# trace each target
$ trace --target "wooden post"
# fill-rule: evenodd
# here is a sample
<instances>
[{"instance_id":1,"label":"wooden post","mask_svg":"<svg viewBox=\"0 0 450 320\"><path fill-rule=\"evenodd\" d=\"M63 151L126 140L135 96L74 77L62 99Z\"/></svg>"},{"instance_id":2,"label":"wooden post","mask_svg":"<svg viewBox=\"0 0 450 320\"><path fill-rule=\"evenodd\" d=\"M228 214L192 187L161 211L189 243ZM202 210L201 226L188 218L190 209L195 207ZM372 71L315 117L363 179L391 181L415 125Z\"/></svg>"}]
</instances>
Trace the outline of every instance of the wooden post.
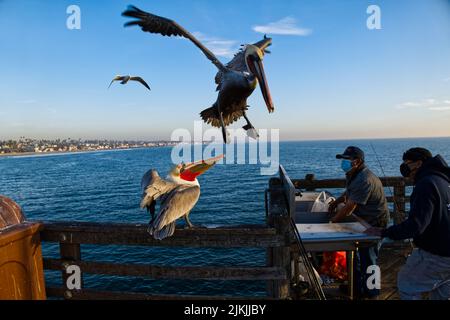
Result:
<instances>
[{"instance_id":1,"label":"wooden post","mask_svg":"<svg viewBox=\"0 0 450 320\"><path fill-rule=\"evenodd\" d=\"M394 202L395 200L394 209L394 224L398 224L404 221L405 219L405 213L406 209L405 202L406 192L405 190L406 188L404 180L397 182L394 187Z\"/></svg>"},{"instance_id":2,"label":"wooden post","mask_svg":"<svg viewBox=\"0 0 450 320\"><path fill-rule=\"evenodd\" d=\"M60 255L62 260L75 261L81 261L81 255L80 244L76 243L60 243ZM62 275L63 287L65 290L64 296L67 300L72 298L71 288L68 287L68 279L71 275L67 273L67 269L68 265L63 265L62 271ZM82 278L80 272L80 276L81 288L83 285ZM65 237L65 235L61 235L61 237Z\"/></svg>"},{"instance_id":3,"label":"wooden post","mask_svg":"<svg viewBox=\"0 0 450 320\"><path fill-rule=\"evenodd\" d=\"M307 174L305 177L306 183L307 181L306 191L315 191L314 181L315 179L315 175L313 174Z\"/></svg>"},{"instance_id":4,"label":"wooden post","mask_svg":"<svg viewBox=\"0 0 450 320\"><path fill-rule=\"evenodd\" d=\"M287 279L281 280L277 280L273 281L273 285L272 296L277 299L286 299L290 297L290 278L292 273L291 268L291 255L289 242L290 236L290 217L285 215L283 216L279 216L273 217L274 226L277 231L277 234L282 235L286 241L285 246L280 247L276 247L272 249L272 262L274 267L278 267L282 268L286 270Z\"/></svg>"}]
</instances>

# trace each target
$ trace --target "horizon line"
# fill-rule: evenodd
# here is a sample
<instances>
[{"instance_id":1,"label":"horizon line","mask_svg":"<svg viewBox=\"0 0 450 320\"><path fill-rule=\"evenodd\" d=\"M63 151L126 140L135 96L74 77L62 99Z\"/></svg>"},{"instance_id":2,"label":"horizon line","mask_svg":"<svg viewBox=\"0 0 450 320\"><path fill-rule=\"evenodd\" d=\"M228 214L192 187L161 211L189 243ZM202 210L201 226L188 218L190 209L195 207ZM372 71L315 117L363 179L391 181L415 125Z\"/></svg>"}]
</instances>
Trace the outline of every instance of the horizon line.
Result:
<instances>
[{"instance_id":1,"label":"horizon line","mask_svg":"<svg viewBox=\"0 0 450 320\"><path fill-rule=\"evenodd\" d=\"M357 141L380 140L394 140L405 139L409 140L416 139L441 139L450 138L450 136L415 136L411 137L386 137L382 138L378 137L358 138L322 138L300 139L280 139L279 142L303 142L326 141ZM127 142L131 141L138 142L176 142L183 143L183 141L175 141L168 139L158 139L154 140L148 139L124 138L71 138L70 141L84 141L88 140L109 141L123 141ZM68 140L67 138L37 138L27 137L16 139L18 138L4 138L0 137L0 141L6 141L10 140L14 141L30 139L31 140L46 140L48 141L63 140L61 141ZM214 141L197 141L200 142L216 142ZM270 140L260 140L263 141L272 141ZM195 143L196 141L190 141Z\"/></svg>"}]
</instances>

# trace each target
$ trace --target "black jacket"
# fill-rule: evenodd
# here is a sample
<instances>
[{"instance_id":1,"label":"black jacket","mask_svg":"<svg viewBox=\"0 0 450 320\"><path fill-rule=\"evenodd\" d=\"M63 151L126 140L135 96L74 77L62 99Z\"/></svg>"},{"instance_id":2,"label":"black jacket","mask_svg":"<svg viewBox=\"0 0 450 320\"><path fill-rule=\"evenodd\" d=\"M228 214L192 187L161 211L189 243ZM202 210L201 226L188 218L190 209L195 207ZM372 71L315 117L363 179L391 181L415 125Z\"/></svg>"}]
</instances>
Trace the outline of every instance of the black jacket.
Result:
<instances>
[{"instance_id":1,"label":"black jacket","mask_svg":"<svg viewBox=\"0 0 450 320\"><path fill-rule=\"evenodd\" d=\"M411 208L408 219L401 224L390 227L383 232L383 236L389 237L394 240L399 240L413 238L415 245L419 248L436 255L450 257L450 169L444 159L439 155L425 162L416 174L414 183L415 185L411 198Z\"/></svg>"}]
</instances>

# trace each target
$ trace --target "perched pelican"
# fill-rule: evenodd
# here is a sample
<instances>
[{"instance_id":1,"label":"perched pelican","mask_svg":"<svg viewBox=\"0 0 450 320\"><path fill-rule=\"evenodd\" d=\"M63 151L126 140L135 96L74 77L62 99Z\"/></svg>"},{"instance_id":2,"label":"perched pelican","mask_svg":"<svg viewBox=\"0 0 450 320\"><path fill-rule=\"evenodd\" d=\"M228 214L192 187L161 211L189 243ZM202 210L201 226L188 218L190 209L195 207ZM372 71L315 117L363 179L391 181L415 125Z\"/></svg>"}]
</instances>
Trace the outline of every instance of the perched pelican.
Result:
<instances>
[{"instance_id":1,"label":"perched pelican","mask_svg":"<svg viewBox=\"0 0 450 320\"><path fill-rule=\"evenodd\" d=\"M181 36L186 38L193 42L219 70L215 78L218 93L218 97L215 103L209 108L201 112L201 116L204 121L215 127L221 127L224 141L229 143L226 127L243 116L248 124L243 127L251 138L258 138L257 131L250 122L246 114L248 108L247 99L253 92L259 82L260 87L269 113L274 112L274 107L266 78L262 61L265 53L270 53L266 49L271 45L272 39L264 36L264 39L252 45L244 45L243 47L227 65L223 65L212 52L190 33L174 21L145 12L133 6L129 6L127 10L121 15L138 19L125 23L125 27L136 25L140 26L144 32L156 33L166 36Z\"/></svg>"},{"instance_id":2,"label":"perched pelican","mask_svg":"<svg viewBox=\"0 0 450 320\"><path fill-rule=\"evenodd\" d=\"M184 216L188 228L192 228L193 226L189 219L189 214L198 201L200 194L200 186L197 177L208 170L219 160L223 158L223 155L217 157L201 161L188 164L179 164L172 169L165 180L161 178L156 170L150 170L142 177L141 186L143 190L142 200L140 205L142 209L147 208L151 215L151 219L148 230L149 234L159 240L172 236L175 230L176 220ZM155 218L155 206L157 198L161 198L160 209L158 214Z\"/></svg>"},{"instance_id":3,"label":"perched pelican","mask_svg":"<svg viewBox=\"0 0 450 320\"><path fill-rule=\"evenodd\" d=\"M110 88L110 87L114 81L121 81L120 83L123 85L127 84L130 81L135 81L139 82L143 85L149 90L151 90L149 86L141 77L135 76L131 76L127 75L125 76L117 75L111 82L108 88Z\"/></svg>"}]
</instances>

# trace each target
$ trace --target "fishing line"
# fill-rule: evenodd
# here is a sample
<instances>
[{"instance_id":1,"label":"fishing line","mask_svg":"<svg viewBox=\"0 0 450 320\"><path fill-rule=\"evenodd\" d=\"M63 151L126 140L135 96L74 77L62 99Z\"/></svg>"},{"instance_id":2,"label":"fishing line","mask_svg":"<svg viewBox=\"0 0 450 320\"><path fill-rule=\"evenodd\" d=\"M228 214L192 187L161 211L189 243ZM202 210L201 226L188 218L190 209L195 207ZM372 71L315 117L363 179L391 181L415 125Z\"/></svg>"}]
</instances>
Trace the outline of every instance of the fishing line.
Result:
<instances>
[{"instance_id":1,"label":"fishing line","mask_svg":"<svg viewBox=\"0 0 450 320\"><path fill-rule=\"evenodd\" d=\"M387 183L387 177L386 175L383 167L376 151L372 143L370 141L370 145L375 155L377 161L381 169L383 176L386 180ZM393 200L394 206L397 213L400 213L399 207L395 198L394 193L391 188L390 186L386 186L388 189Z\"/></svg>"},{"instance_id":2,"label":"fishing line","mask_svg":"<svg viewBox=\"0 0 450 320\"><path fill-rule=\"evenodd\" d=\"M375 149L372 143L370 143L370 145L380 166L383 175L386 180L387 178L387 176L386 176L382 165L379 159ZM394 193L392 192L390 187L388 186L389 191L390 191L397 214L401 213L400 212L399 207L395 199ZM412 241L409 241L409 244L412 249L414 249L414 246Z\"/></svg>"}]
</instances>

